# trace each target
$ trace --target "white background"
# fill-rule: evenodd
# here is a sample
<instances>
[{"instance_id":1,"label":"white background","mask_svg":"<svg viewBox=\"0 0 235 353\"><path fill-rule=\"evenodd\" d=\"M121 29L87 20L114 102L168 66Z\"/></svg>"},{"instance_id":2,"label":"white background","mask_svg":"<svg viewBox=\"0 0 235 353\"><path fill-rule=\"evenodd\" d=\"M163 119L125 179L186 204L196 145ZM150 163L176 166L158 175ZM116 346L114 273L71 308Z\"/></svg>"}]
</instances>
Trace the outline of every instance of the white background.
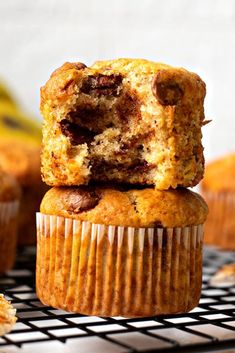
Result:
<instances>
[{"instance_id":1,"label":"white background","mask_svg":"<svg viewBox=\"0 0 235 353\"><path fill-rule=\"evenodd\" d=\"M36 118L41 119L39 111L39 89L48 78L51 71L66 61L82 61L88 65L98 59L109 59L119 57L140 57L183 67L196 72L203 78L207 85L207 96L205 104L206 119L213 119L212 123L203 128L206 157L210 159L235 149L235 118L234 114L235 92L235 0L120 0L116 1L108 0L0 0L0 77L4 79L13 90L25 109L34 113Z\"/></svg>"}]
</instances>

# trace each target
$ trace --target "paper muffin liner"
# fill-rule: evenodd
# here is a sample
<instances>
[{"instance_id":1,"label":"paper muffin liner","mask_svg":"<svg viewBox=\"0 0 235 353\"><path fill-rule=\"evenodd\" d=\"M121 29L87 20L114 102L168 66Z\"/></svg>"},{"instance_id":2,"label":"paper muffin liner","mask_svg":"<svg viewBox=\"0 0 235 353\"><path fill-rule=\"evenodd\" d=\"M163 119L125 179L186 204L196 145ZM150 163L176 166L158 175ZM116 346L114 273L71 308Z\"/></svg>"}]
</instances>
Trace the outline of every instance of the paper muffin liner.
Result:
<instances>
[{"instance_id":1,"label":"paper muffin liner","mask_svg":"<svg viewBox=\"0 0 235 353\"><path fill-rule=\"evenodd\" d=\"M215 245L227 249L235 250L235 193L211 192L203 191L202 194L206 201L208 205L209 209L209 214L205 224L205 243L211 245Z\"/></svg>"},{"instance_id":2,"label":"paper muffin liner","mask_svg":"<svg viewBox=\"0 0 235 353\"><path fill-rule=\"evenodd\" d=\"M4 273L5 271L9 270L13 267L15 259L16 254L17 234L17 225L18 217L19 201L13 201L11 202L0 202L0 273Z\"/></svg>"},{"instance_id":3,"label":"paper muffin liner","mask_svg":"<svg viewBox=\"0 0 235 353\"><path fill-rule=\"evenodd\" d=\"M197 305L200 297L202 270L202 247L203 229L202 225L180 228L138 228L115 226L108 226L51 215L37 213L37 259L36 284L38 297L44 304L65 310L85 314L103 316L120 316L130 317L151 316L170 313L187 312Z\"/></svg>"}]
</instances>

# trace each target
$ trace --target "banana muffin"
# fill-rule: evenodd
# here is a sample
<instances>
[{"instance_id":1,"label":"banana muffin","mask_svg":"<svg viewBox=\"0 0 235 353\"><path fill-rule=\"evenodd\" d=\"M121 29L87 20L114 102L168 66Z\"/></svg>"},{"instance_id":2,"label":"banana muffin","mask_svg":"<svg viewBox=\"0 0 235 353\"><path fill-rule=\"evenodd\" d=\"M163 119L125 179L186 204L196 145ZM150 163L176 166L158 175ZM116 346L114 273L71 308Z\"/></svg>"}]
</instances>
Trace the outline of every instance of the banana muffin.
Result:
<instances>
[{"instance_id":1,"label":"banana muffin","mask_svg":"<svg viewBox=\"0 0 235 353\"><path fill-rule=\"evenodd\" d=\"M36 279L37 295L44 304L65 310L89 315L138 317L183 312L187 312L197 305L200 297L202 268L202 246L203 226L208 210L204 200L197 194L185 189L160 191L153 188L135 189L93 186L79 187L55 187L48 191L42 201L40 211L37 215L37 258Z\"/></svg>"},{"instance_id":2,"label":"banana muffin","mask_svg":"<svg viewBox=\"0 0 235 353\"><path fill-rule=\"evenodd\" d=\"M224 156L214 161L207 165L205 172L205 176L201 184L201 191L208 204L210 212L205 225L205 243L212 245L216 245L226 249L235 250L235 153Z\"/></svg>"},{"instance_id":3,"label":"banana muffin","mask_svg":"<svg viewBox=\"0 0 235 353\"><path fill-rule=\"evenodd\" d=\"M0 169L0 273L3 273L12 268L14 264L16 253L17 233L18 213L20 194L20 188L15 178Z\"/></svg>"},{"instance_id":4,"label":"banana muffin","mask_svg":"<svg viewBox=\"0 0 235 353\"><path fill-rule=\"evenodd\" d=\"M52 74L49 80L41 90L41 112L44 117L43 138L42 167L43 179L49 186L69 186L86 184L90 181L107 181L136 184L154 185L159 189L175 188L179 186L189 187L197 184L203 176L204 166L203 148L201 142L201 126L205 124L203 103L206 91L205 84L199 76L182 68L174 68L167 65L140 59L118 59L109 61L99 61L89 67L81 63L66 63Z\"/></svg>"},{"instance_id":5,"label":"banana muffin","mask_svg":"<svg viewBox=\"0 0 235 353\"><path fill-rule=\"evenodd\" d=\"M10 302L9 302L4 298L3 294L0 294L0 336L2 336L11 331L17 319L15 315L16 315L16 309L14 309Z\"/></svg>"},{"instance_id":6,"label":"banana muffin","mask_svg":"<svg viewBox=\"0 0 235 353\"><path fill-rule=\"evenodd\" d=\"M0 143L0 164L3 169L4 170L16 178L21 187L22 193L20 202L18 243L21 245L31 245L36 243L36 239L35 214L39 207L42 198L47 189L46 185L42 182L40 172L40 147L38 143L20 141L19 139L1 138Z\"/></svg>"}]
</instances>

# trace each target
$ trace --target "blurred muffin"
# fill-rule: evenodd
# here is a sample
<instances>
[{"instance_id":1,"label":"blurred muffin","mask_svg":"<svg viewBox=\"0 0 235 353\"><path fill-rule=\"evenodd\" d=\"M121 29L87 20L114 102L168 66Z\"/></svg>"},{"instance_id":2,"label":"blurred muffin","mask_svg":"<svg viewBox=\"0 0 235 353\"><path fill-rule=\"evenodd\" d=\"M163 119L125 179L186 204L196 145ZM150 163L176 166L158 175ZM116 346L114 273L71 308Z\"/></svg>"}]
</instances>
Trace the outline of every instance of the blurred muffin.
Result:
<instances>
[{"instance_id":1,"label":"blurred muffin","mask_svg":"<svg viewBox=\"0 0 235 353\"><path fill-rule=\"evenodd\" d=\"M36 283L38 296L44 304L69 311L92 315L138 317L189 311L198 304L201 290L203 225L208 211L204 200L197 194L185 189L160 191L153 188L141 189L124 189L84 186L82 187L55 187L47 192L41 203L41 213L37 213L37 258Z\"/></svg>"},{"instance_id":2,"label":"blurred muffin","mask_svg":"<svg viewBox=\"0 0 235 353\"><path fill-rule=\"evenodd\" d=\"M0 165L2 164L3 169L16 177L22 188L22 196L20 209L19 241L21 245L35 244L36 240L34 215L39 206L42 196L46 189L41 181L40 172L40 154L41 132L40 123L27 114L23 112L15 100L12 96L11 92L6 89L4 85L0 83Z\"/></svg>"},{"instance_id":3,"label":"blurred muffin","mask_svg":"<svg viewBox=\"0 0 235 353\"><path fill-rule=\"evenodd\" d=\"M205 243L212 245L216 245L226 249L235 249L235 154L230 154L219 159L207 165L204 178L201 184L201 192L208 204L210 212L205 225Z\"/></svg>"},{"instance_id":4,"label":"blurred muffin","mask_svg":"<svg viewBox=\"0 0 235 353\"><path fill-rule=\"evenodd\" d=\"M230 263L232 264L227 264L223 266L211 277L210 281L210 285L217 286L230 286L235 285L235 263Z\"/></svg>"},{"instance_id":5,"label":"blurred muffin","mask_svg":"<svg viewBox=\"0 0 235 353\"><path fill-rule=\"evenodd\" d=\"M0 336L2 336L11 331L11 330L17 319L15 315L16 315L16 309L14 309L12 305L6 300L2 294L0 294Z\"/></svg>"},{"instance_id":6,"label":"blurred muffin","mask_svg":"<svg viewBox=\"0 0 235 353\"><path fill-rule=\"evenodd\" d=\"M46 190L46 187L41 180L40 171L40 148L38 144L21 141L17 139L14 140L9 138L7 139L1 138L0 145L0 164L4 170L16 178L21 186L22 190L19 217L19 230L18 241L20 245L28 245L36 243L35 217L35 213L38 209L42 198Z\"/></svg>"},{"instance_id":7,"label":"blurred muffin","mask_svg":"<svg viewBox=\"0 0 235 353\"><path fill-rule=\"evenodd\" d=\"M12 268L15 260L16 251L17 235L17 229L18 213L20 194L20 188L17 182L14 177L4 172L0 168L0 273L3 273L8 270Z\"/></svg>"},{"instance_id":8,"label":"blurred muffin","mask_svg":"<svg viewBox=\"0 0 235 353\"><path fill-rule=\"evenodd\" d=\"M205 84L199 76L182 68L174 68L161 63L157 63L141 59L118 59L106 61L99 61L88 67L81 63L66 63L52 74L49 80L41 90L41 112L44 117L43 132L42 171L44 181L51 186L87 185L90 181L113 182L148 185L154 185L158 189L176 188L178 186L186 187L195 185L203 178L204 164L201 127L205 124L203 103L206 92Z\"/></svg>"}]
</instances>

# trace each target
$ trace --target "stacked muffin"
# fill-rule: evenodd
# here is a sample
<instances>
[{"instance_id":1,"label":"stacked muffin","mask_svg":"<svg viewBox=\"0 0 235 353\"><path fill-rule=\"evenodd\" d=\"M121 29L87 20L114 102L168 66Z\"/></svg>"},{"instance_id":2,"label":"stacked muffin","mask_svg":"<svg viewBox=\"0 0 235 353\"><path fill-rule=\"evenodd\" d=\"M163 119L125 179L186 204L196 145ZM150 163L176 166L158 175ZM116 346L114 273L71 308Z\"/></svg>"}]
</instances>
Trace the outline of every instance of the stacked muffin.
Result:
<instances>
[{"instance_id":1,"label":"stacked muffin","mask_svg":"<svg viewBox=\"0 0 235 353\"><path fill-rule=\"evenodd\" d=\"M41 204L41 213L37 213L37 293L43 303L74 312L104 316L147 316L188 311L197 305L200 296L202 261L202 226L207 215L207 206L200 196L184 188L195 185L202 179L204 167L203 149L201 143L201 127L204 122L204 110L205 84L198 76L185 70L138 59L118 59L118 60L98 62L89 68L81 63L67 63L53 73L41 92L41 110L44 117L42 163L43 180L53 188L47 192Z\"/></svg>"}]
</instances>

